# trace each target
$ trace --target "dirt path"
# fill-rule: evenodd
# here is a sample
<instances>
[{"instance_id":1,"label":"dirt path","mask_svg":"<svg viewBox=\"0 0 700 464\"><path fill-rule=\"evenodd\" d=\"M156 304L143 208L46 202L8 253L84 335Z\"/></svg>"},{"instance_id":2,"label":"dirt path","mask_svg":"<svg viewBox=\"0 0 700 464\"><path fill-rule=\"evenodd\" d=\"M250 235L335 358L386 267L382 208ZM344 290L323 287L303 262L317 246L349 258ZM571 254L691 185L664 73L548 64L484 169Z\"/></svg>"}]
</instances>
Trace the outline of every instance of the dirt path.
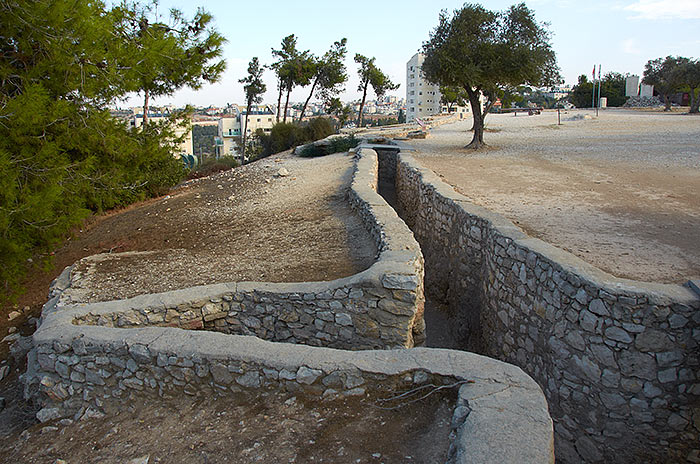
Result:
<instances>
[{"instance_id":1,"label":"dirt path","mask_svg":"<svg viewBox=\"0 0 700 464\"><path fill-rule=\"evenodd\" d=\"M469 121L446 125L432 131L432 138L410 142L418 149L417 158L472 201L508 217L530 234L568 251L616 276L640 280L683 284L690 278L700 276L700 124L700 118L686 115L625 111L606 111L597 119L580 119L585 113L570 112L562 116L563 125L558 126L556 113L544 113L538 116L489 115L485 139L491 148L475 154L462 148L470 140Z\"/></svg>"}]
</instances>

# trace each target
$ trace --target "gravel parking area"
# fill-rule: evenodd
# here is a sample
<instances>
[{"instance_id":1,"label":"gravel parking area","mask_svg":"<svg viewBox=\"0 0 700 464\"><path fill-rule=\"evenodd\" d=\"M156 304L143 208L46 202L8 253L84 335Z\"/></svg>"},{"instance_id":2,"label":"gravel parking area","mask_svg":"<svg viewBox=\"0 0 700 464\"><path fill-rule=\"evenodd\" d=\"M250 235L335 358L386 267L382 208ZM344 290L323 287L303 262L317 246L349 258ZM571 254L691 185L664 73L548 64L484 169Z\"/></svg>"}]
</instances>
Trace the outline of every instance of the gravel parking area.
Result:
<instances>
[{"instance_id":1,"label":"gravel parking area","mask_svg":"<svg viewBox=\"0 0 700 464\"><path fill-rule=\"evenodd\" d=\"M557 112L546 112L534 116L505 114L488 116L485 140L489 147L476 153L463 148L471 139L471 119L433 129L431 138L409 142L418 150L416 156L421 163L434 171L472 201L506 216L532 235L568 251L618 277L669 283L684 283L700 274L700 117L689 114L610 109L602 111L596 119L591 111L571 111L561 114L561 125L557 125Z\"/></svg>"}]
</instances>

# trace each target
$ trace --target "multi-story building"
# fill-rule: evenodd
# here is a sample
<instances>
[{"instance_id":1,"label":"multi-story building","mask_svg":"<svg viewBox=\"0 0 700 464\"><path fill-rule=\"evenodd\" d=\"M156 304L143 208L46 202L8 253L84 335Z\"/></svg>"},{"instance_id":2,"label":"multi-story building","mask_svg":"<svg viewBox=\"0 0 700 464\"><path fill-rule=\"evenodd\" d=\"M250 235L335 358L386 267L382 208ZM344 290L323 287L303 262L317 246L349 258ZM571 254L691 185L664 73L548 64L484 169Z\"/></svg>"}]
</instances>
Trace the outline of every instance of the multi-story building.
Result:
<instances>
[{"instance_id":1,"label":"multi-story building","mask_svg":"<svg viewBox=\"0 0 700 464\"><path fill-rule=\"evenodd\" d=\"M181 155L193 155L192 121L188 119L187 124L177 124L174 128L174 135L179 138L184 135L184 139L179 143L177 148L173 155L177 157ZM167 120L170 116L169 114L159 113L148 113L148 124L161 122ZM129 121L129 126L134 129L143 126L143 114L134 114Z\"/></svg>"},{"instance_id":2,"label":"multi-story building","mask_svg":"<svg viewBox=\"0 0 700 464\"><path fill-rule=\"evenodd\" d=\"M417 53L406 63L406 114L407 122L411 122L417 118L421 118L439 114L441 110L441 96L438 85L430 84L423 76L421 69L425 56L421 53Z\"/></svg>"},{"instance_id":3,"label":"multi-story building","mask_svg":"<svg viewBox=\"0 0 700 464\"><path fill-rule=\"evenodd\" d=\"M240 143L242 134L245 127L245 107L234 105L232 108L232 113L219 119L218 124L218 134L215 139L216 157L229 156L240 158ZM250 138L258 129L262 129L264 133L269 133L275 122L275 113L272 107L265 105L254 105L251 109L247 124L246 138ZM247 160L238 159L242 163Z\"/></svg>"}]
</instances>

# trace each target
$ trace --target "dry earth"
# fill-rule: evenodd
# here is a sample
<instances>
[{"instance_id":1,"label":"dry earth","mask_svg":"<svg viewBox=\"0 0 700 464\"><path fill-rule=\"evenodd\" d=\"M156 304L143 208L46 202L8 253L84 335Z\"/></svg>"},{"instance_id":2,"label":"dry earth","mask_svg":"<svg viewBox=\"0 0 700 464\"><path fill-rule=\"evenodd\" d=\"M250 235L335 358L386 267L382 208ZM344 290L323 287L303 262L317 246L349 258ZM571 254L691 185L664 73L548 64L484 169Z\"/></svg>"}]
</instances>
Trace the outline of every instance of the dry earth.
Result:
<instances>
[{"instance_id":1,"label":"dry earth","mask_svg":"<svg viewBox=\"0 0 700 464\"><path fill-rule=\"evenodd\" d=\"M55 269L35 273L26 281L27 291L17 305L28 307L22 315L8 322L6 307L0 320L0 333L4 337L9 326L27 336L34 330L27 318L38 315L48 293L48 285L62 268L84 257L102 253L99 259L86 259L77 266L85 278L83 302L128 297L141 293L165 291L200 284L242 280L287 281L330 280L359 272L374 263L376 251L371 238L344 199L352 174L352 157L342 154L303 160L287 153L184 185L167 196L94 218L54 252ZM298 395L295 402L288 395L267 393L258 397L210 400L191 398L159 404L139 403L105 419L86 419L67 425L35 423L33 407L23 401L18 376L24 368L22 360L7 357L8 342L0 343L0 368L9 367L9 372L0 382L0 396L6 405L0 408L0 462L55 463L58 458L70 464L93 462L108 463L141 462L170 462L219 463L338 462L387 463L444 461L454 395L434 395L428 400L394 412L376 408L377 397L348 398L328 403ZM278 176L283 168L289 174Z\"/></svg>"},{"instance_id":2,"label":"dry earth","mask_svg":"<svg viewBox=\"0 0 700 464\"><path fill-rule=\"evenodd\" d=\"M85 419L66 425L49 423L36 425L26 430L22 437L3 438L0 442L0 458L3 463L54 464L61 458L66 464L125 464L184 463L201 464L228 463L236 464L321 463L417 463L444 462L447 457L449 428L455 396L453 390L435 394L423 401L393 410L379 409L385 405L380 400L389 396L365 396L325 401L288 393L263 393L255 397L183 398L150 404L146 401L137 401L108 419ZM393 401L392 406L402 405Z\"/></svg>"},{"instance_id":3,"label":"dry earth","mask_svg":"<svg viewBox=\"0 0 700 464\"><path fill-rule=\"evenodd\" d=\"M196 181L153 204L127 212L119 218L119 225L127 224L127 231L114 238L116 250L130 253L106 253L82 260L73 271L80 274L80 286L72 289L82 302L121 299L145 293L154 293L213 283L244 281L294 282L332 280L362 271L374 262L376 250L360 219L352 212L345 198L352 174L352 157L342 154L312 159L303 159L286 154ZM283 177L277 174L282 170L287 171Z\"/></svg>"},{"instance_id":4,"label":"dry earth","mask_svg":"<svg viewBox=\"0 0 700 464\"><path fill-rule=\"evenodd\" d=\"M671 283L683 283L700 275L700 117L678 113L669 114L626 110L608 110L591 119L590 112L578 111L562 113L562 125L558 125L556 111L533 116L505 114L488 116L485 140L490 148L476 153L462 148L471 140L470 119L433 129L431 138L409 142L419 151L415 154L421 164L434 171L472 201L511 219L529 234L568 251L616 276L638 280Z\"/></svg>"}]
</instances>

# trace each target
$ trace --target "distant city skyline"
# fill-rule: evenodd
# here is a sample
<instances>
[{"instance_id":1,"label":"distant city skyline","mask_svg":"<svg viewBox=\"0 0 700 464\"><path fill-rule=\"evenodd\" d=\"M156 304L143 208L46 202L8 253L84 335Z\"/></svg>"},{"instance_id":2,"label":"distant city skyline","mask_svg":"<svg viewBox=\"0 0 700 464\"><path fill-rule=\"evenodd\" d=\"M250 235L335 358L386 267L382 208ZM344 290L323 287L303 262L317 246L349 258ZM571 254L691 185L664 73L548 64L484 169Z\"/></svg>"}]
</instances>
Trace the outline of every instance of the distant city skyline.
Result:
<instances>
[{"instance_id":1,"label":"distant city skyline","mask_svg":"<svg viewBox=\"0 0 700 464\"><path fill-rule=\"evenodd\" d=\"M298 38L298 48L322 55L336 39L348 38L348 54L346 62L349 78L341 100L348 101L359 98L356 65L353 60L355 53L376 57L376 63L401 88L389 94L405 98L405 65L427 39L431 30L437 25L441 8L451 12L463 6L464 1L450 0L431 2L412 0L379 2L364 0L342 3L313 0L296 2L269 0L265 2L243 2L162 0L159 9L161 15L171 8L178 8L191 18L199 4L214 16L217 30L229 40L223 49L228 69L219 83L206 85L200 90L182 89L171 96L153 99L153 105L173 104L177 105L216 106L243 102L243 89L237 80L245 76L248 62L256 55L264 65L272 63L271 48L278 48L283 37L294 33ZM700 29L700 0L590 0L586 2L571 0L531 0L525 2L540 22L547 22L552 33L552 42L565 84L574 85L581 74L591 75L593 65L601 64L603 75L611 71L641 75L647 60L673 55L700 58L700 38L692 32ZM265 103L277 103L276 80L272 71L267 70L264 75L267 91L264 96ZM484 7L493 10L504 10L517 1L489 0L481 3ZM117 106L138 106L142 104L142 96L132 95ZM291 96L292 101L304 100L310 89L296 89Z\"/></svg>"}]
</instances>

